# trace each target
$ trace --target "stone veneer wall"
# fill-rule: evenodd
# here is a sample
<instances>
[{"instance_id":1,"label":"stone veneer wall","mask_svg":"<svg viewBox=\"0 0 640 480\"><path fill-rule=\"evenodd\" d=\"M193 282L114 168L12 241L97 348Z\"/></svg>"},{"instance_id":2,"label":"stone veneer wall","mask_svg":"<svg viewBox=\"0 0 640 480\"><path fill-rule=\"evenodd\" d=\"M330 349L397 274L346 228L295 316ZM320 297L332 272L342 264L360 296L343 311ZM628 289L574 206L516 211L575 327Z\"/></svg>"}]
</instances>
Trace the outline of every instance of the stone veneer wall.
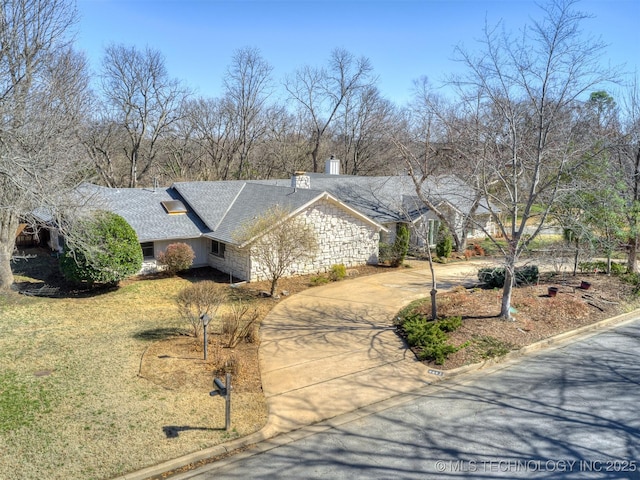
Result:
<instances>
[{"instance_id":1,"label":"stone veneer wall","mask_svg":"<svg viewBox=\"0 0 640 480\"><path fill-rule=\"evenodd\" d=\"M232 245L226 244L224 258L209 253L209 265L214 268L223 272L231 274L235 278L243 280L248 280L250 276L250 267L251 263L249 255L248 249L240 249Z\"/></svg>"},{"instance_id":2,"label":"stone veneer wall","mask_svg":"<svg viewBox=\"0 0 640 480\"><path fill-rule=\"evenodd\" d=\"M314 204L307 210L298 215L307 225L311 225L316 232L319 246L318 250L314 256L303 263L293 264L286 275L312 274L329 271L333 265L342 264L348 267L366 264L376 264L378 260L379 232L374 226L355 217L346 210L326 199ZM252 259L250 280L254 281L266 279L268 275L264 268Z\"/></svg>"}]
</instances>

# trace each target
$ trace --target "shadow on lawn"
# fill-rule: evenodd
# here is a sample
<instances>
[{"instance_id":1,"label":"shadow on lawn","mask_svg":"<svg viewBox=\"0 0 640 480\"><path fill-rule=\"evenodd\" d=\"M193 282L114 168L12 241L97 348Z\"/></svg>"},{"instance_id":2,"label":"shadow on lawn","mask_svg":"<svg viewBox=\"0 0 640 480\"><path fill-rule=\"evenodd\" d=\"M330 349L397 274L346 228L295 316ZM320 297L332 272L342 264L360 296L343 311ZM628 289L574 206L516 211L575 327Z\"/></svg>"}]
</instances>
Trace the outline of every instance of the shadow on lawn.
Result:
<instances>
[{"instance_id":1,"label":"shadow on lawn","mask_svg":"<svg viewBox=\"0 0 640 480\"><path fill-rule=\"evenodd\" d=\"M166 436L167 439L178 438L180 433L181 432L193 430L210 431L222 431L226 429L222 428L199 427L185 426L175 426L171 425L169 426L163 426L162 428L163 432Z\"/></svg>"},{"instance_id":2,"label":"shadow on lawn","mask_svg":"<svg viewBox=\"0 0 640 480\"><path fill-rule=\"evenodd\" d=\"M172 337L179 336L183 336L188 335L184 330L178 327L160 327L156 328L138 331L131 336L135 339L146 341L153 341L164 340Z\"/></svg>"}]
</instances>

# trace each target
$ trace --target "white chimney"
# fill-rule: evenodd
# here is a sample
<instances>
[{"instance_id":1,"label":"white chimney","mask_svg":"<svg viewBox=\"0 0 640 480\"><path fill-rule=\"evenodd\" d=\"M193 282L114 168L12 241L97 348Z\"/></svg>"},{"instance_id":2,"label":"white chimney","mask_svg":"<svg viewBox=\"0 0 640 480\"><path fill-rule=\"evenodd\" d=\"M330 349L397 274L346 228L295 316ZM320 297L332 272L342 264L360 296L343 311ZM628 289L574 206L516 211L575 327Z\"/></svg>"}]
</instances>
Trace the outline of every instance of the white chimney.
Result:
<instances>
[{"instance_id":1,"label":"white chimney","mask_svg":"<svg viewBox=\"0 0 640 480\"><path fill-rule=\"evenodd\" d=\"M291 187L295 189L310 189L310 177L303 171L297 171L292 174L291 180Z\"/></svg>"},{"instance_id":2,"label":"white chimney","mask_svg":"<svg viewBox=\"0 0 640 480\"><path fill-rule=\"evenodd\" d=\"M325 165L325 174L330 175L340 175L340 160L335 158L332 154L330 158L326 160Z\"/></svg>"}]
</instances>

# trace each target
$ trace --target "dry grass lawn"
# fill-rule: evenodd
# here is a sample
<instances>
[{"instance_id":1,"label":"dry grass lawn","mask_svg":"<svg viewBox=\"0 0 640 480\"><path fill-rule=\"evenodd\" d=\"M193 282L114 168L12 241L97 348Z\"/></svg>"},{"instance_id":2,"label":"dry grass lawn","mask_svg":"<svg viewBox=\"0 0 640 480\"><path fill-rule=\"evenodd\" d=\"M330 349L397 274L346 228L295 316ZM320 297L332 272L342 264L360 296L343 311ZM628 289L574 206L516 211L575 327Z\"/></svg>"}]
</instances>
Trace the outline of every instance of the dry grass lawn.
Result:
<instances>
[{"instance_id":1,"label":"dry grass lawn","mask_svg":"<svg viewBox=\"0 0 640 480\"><path fill-rule=\"evenodd\" d=\"M212 278L213 270L203 269L184 277L139 279L123 282L118 289L88 295L81 292L64 292L58 299L11 294L0 296L0 480L9 471L15 479L107 479L259 431L268 417L262 390L257 355L258 343L240 343L233 351L225 347L220 316L209 325L208 362L203 361L202 345L190 336L190 326L180 319L175 302L176 294L192 282ZM15 264L16 282L24 290L34 286L63 284L57 272L56 261L45 255ZM224 401L210 395L213 373L223 378L225 365L233 367L233 385L231 431L225 432ZM231 291L258 309L262 319L277 301L260 295L269 286L267 282L255 282ZM309 276L280 280L278 291L293 294L309 287ZM375 267L363 267L349 273L370 274L381 270Z\"/></svg>"},{"instance_id":2,"label":"dry grass lawn","mask_svg":"<svg viewBox=\"0 0 640 480\"><path fill-rule=\"evenodd\" d=\"M266 422L266 409L257 371L249 372L243 388L240 380L232 398L232 431L224 431L224 402L219 397L211 398L212 365L202 362L202 348L196 348L192 338L174 334L187 331L178 317L173 296L192 281L183 277L127 282L119 289L91 296L66 298L41 298L12 294L0 297L0 427L0 479L9 472L12 479L105 479L258 431ZM166 350L169 338L177 338L177 344ZM162 362L168 367L169 378L163 377ZM243 344L243 348L252 348L254 356L257 346ZM32 280L17 276L17 281ZM219 328L212 323L211 330Z\"/></svg>"}]
</instances>

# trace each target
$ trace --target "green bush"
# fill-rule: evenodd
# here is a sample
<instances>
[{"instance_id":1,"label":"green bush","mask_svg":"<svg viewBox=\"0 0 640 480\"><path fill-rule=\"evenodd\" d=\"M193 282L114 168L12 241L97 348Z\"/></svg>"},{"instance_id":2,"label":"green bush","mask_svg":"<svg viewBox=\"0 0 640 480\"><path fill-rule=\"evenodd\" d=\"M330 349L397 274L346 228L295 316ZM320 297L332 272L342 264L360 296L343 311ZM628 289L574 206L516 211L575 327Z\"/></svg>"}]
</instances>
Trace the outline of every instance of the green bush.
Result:
<instances>
[{"instance_id":1,"label":"green bush","mask_svg":"<svg viewBox=\"0 0 640 480\"><path fill-rule=\"evenodd\" d=\"M491 267L488 267L479 269L478 274L478 278L480 282L485 284L489 288L503 288L505 281L505 267L499 267L495 268ZM531 265L532 266L515 267L515 283L517 286L537 284L539 278L539 270L537 266Z\"/></svg>"},{"instance_id":2,"label":"green bush","mask_svg":"<svg viewBox=\"0 0 640 480\"><path fill-rule=\"evenodd\" d=\"M329 277L331 281L338 281L344 279L346 276L347 270L345 265L343 264L334 264L336 265L332 265L331 270L329 273Z\"/></svg>"},{"instance_id":3,"label":"green bush","mask_svg":"<svg viewBox=\"0 0 640 480\"><path fill-rule=\"evenodd\" d=\"M141 269L143 258L141 247L135 231L123 218L111 212L102 211L89 218L77 222L73 227L73 244L67 243L64 253L60 260L60 267L63 274L69 281L80 283L85 282L89 284L116 284L121 280L136 273Z\"/></svg>"},{"instance_id":4,"label":"green bush","mask_svg":"<svg viewBox=\"0 0 640 480\"><path fill-rule=\"evenodd\" d=\"M407 225L400 223L397 227L395 240L393 244L389 244L381 242L379 245L379 261L382 263L387 263L393 267L399 267L404 261L408 252L409 246L410 235Z\"/></svg>"},{"instance_id":5,"label":"green bush","mask_svg":"<svg viewBox=\"0 0 640 480\"><path fill-rule=\"evenodd\" d=\"M628 272L621 275L621 279L626 282L634 286L633 290L634 294L640 294L640 274L633 272Z\"/></svg>"},{"instance_id":6,"label":"green bush","mask_svg":"<svg viewBox=\"0 0 640 480\"><path fill-rule=\"evenodd\" d=\"M423 360L432 360L439 365L443 364L450 354L451 355L467 345L465 344L457 347L447 343L448 339L447 333L452 332L461 326L462 322L461 317L452 317L437 321L430 321L424 316L420 314L410 314L405 317L402 327L406 335L407 341L411 347L418 347L420 350L418 357Z\"/></svg>"},{"instance_id":7,"label":"green bush","mask_svg":"<svg viewBox=\"0 0 640 480\"><path fill-rule=\"evenodd\" d=\"M168 245L165 251L160 253L157 258L159 263L166 266L166 272L171 275L175 275L178 272L186 270L192 266L195 255L193 249L186 243L179 242Z\"/></svg>"},{"instance_id":8,"label":"green bush","mask_svg":"<svg viewBox=\"0 0 640 480\"><path fill-rule=\"evenodd\" d=\"M620 275L625 274L627 270L626 266L620 263L616 262L612 262L611 265L611 273L615 275Z\"/></svg>"},{"instance_id":9,"label":"green bush","mask_svg":"<svg viewBox=\"0 0 640 480\"><path fill-rule=\"evenodd\" d=\"M394 244L394 248L396 257L394 263L393 261L392 266L396 267L402 265L405 259L408 252L409 247L410 235L408 227L403 222L397 225L396 238Z\"/></svg>"},{"instance_id":10,"label":"green bush","mask_svg":"<svg viewBox=\"0 0 640 480\"><path fill-rule=\"evenodd\" d=\"M473 342L480 352L480 357L483 359L487 359L505 356L507 354L513 349L513 345L509 343L490 336L481 336L481 337L474 339Z\"/></svg>"},{"instance_id":11,"label":"green bush","mask_svg":"<svg viewBox=\"0 0 640 480\"><path fill-rule=\"evenodd\" d=\"M443 258L447 258L451 255L453 248L453 240L450 235L446 235L437 243L436 248L436 252L437 256Z\"/></svg>"},{"instance_id":12,"label":"green bush","mask_svg":"<svg viewBox=\"0 0 640 480\"><path fill-rule=\"evenodd\" d=\"M605 273L607 270L607 261L597 260L599 261L580 262L578 266L581 273ZM622 275L627 271L626 266L618 262L611 262L611 273L615 275Z\"/></svg>"},{"instance_id":13,"label":"green bush","mask_svg":"<svg viewBox=\"0 0 640 480\"><path fill-rule=\"evenodd\" d=\"M313 286L318 286L326 284L330 281L328 277L321 275L317 275L319 276L314 276L310 278L310 284Z\"/></svg>"}]
</instances>

